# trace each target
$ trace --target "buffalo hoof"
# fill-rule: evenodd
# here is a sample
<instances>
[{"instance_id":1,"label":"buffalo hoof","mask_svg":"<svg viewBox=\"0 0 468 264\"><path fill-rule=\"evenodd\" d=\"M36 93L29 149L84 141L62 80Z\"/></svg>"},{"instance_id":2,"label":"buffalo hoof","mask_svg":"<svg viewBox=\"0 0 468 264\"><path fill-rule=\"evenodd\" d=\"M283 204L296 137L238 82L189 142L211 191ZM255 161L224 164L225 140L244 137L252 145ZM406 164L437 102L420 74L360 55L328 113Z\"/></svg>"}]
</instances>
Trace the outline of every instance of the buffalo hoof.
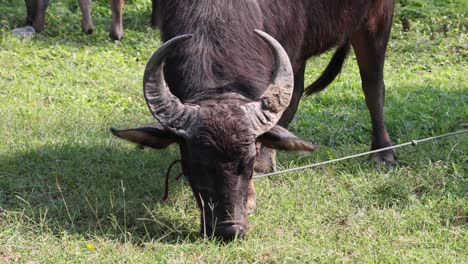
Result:
<instances>
[{"instance_id":1,"label":"buffalo hoof","mask_svg":"<svg viewBox=\"0 0 468 264\"><path fill-rule=\"evenodd\" d=\"M394 150L390 150L386 151L372 154L370 156L370 160L377 163L381 164L382 163L387 165L392 166L396 165L396 154Z\"/></svg>"},{"instance_id":2,"label":"buffalo hoof","mask_svg":"<svg viewBox=\"0 0 468 264\"><path fill-rule=\"evenodd\" d=\"M255 172L260 173L266 173L276 171L276 151L265 147L261 147L260 151L256 157L254 167Z\"/></svg>"},{"instance_id":3,"label":"buffalo hoof","mask_svg":"<svg viewBox=\"0 0 468 264\"><path fill-rule=\"evenodd\" d=\"M88 28L90 29L83 29L83 33L87 34L88 35L89 35L93 33L93 28Z\"/></svg>"},{"instance_id":4,"label":"buffalo hoof","mask_svg":"<svg viewBox=\"0 0 468 264\"><path fill-rule=\"evenodd\" d=\"M123 39L124 35L123 31L118 30L118 31L111 30L110 34L109 32L109 37L114 41L121 41Z\"/></svg>"},{"instance_id":5,"label":"buffalo hoof","mask_svg":"<svg viewBox=\"0 0 468 264\"><path fill-rule=\"evenodd\" d=\"M93 23L91 19L87 19L84 17L81 22L81 28L83 33L88 34L88 35L93 33L93 29L94 27Z\"/></svg>"},{"instance_id":6,"label":"buffalo hoof","mask_svg":"<svg viewBox=\"0 0 468 264\"><path fill-rule=\"evenodd\" d=\"M93 25L90 26L86 25L82 25L82 32L88 35L92 34L93 32Z\"/></svg>"},{"instance_id":7,"label":"buffalo hoof","mask_svg":"<svg viewBox=\"0 0 468 264\"><path fill-rule=\"evenodd\" d=\"M36 33L39 33L43 31L45 27L44 22L35 22L30 25L27 26L32 26L35 30Z\"/></svg>"}]
</instances>

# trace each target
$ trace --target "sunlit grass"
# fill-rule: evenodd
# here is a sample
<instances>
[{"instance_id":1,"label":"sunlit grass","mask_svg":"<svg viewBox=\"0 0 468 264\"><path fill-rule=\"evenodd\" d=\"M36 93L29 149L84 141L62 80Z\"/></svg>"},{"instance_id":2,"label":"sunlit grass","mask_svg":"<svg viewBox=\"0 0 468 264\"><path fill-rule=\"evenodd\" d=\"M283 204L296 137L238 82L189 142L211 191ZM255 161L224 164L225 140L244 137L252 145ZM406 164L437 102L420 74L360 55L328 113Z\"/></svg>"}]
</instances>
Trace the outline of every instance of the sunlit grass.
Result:
<instances>
[{"instance_id":1,"label":"sunlit grass","mask_svg":"<svg viewBox=\"0 0 468 264\"><path fill-rule=\"evenodd\" d=\"M112 137L108 130L110 126L123 128L155 122L146 107L142 94L142 75L147 60L159 45L159 32L149 27L150 4L140 0L126 1L125 12L126 36L122 43L108 41L107 30L110 20L110 12L105 2L94 3L95 33L91 36L81 35L76 1L51 1L45 33L31 39L21 40L11 35L10 29L21 25L25 15L24 1L7 0L0 9L0 262L20 262L37 261L41 263L84 262L186 262L190 263L209 262L223 263L240 262L405 262L466 263L468 204L467 160L468 137L464 135L398 150L398 166L392 170L369 163L363 158L256 182L258 209L249 220L251 228L245 240L224 244L198 239L199 213L190 190L183 181L170 180L170 202L162 204L163 178L169 164L178 157L178 148L172 147L163 151L143 150ZM385 71L387 88L386 123L394 144L468 128L468 112L466 4L462 0L446 1L441 5L436 1L409 0L404 8L398 5ZM370 123L362 92L355 57L351 55L338 79L324 92L303 100L291 130L305 139L321 144L321 148L312 154L279 154L279 168L288 168L369 150ZM330 53L309 61L305 83L312 83L328 63ZM411 30L403 33L400 21L402 17L410 18Z\"/></svg>"}]
</instances>

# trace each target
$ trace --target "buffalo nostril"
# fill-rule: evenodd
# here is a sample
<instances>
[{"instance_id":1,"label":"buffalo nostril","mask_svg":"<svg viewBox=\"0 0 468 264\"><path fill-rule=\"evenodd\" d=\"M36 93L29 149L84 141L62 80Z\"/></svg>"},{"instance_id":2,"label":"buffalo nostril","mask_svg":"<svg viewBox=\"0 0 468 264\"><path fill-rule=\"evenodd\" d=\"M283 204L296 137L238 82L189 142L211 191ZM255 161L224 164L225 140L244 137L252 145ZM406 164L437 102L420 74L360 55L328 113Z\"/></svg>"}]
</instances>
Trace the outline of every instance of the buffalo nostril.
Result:
<instances>
[{"instance_id":1,"label":"buffalo nostril","mask_svg":"<svg viewBox=\"0 0 468 264\"><path fill-rule=\"evenodd\" d=\"M238 224L233 224L235 225L227 225L221 226L216 228L215 232L215 236L224 240L225 241L231 241L235 239L235 238L242 239L245 235L245 230L243 226Z\"/></svg>"}]
</instances>

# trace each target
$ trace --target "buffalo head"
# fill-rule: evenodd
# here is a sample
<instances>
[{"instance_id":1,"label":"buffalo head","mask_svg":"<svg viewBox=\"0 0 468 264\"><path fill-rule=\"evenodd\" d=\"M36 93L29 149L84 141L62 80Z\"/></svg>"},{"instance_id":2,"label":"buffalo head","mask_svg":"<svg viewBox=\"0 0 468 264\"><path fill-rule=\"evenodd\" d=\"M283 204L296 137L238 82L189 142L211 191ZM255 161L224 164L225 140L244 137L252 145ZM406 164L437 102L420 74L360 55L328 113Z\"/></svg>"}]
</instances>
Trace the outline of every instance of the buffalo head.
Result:
<instances>
[{"instance_id":1,"label":"buffalo head","mask_svg":"<svg viewBox=\"0 0 468 264\"><path fill-rule=\"evenodd\" d=\"M308 151L313 150L315 146L301 140L285 129L275 125L289 104L293 90L293 71L287 54L278 42L264 32L255 31L268 44L274 54L275 68L271 82L259 100L254 101L232 89L214 89L210 92L201 93L182 103L178 98L171 93L165 81L163 71L163 62L168 53L172 51L177 44L191 38L191 35L184 35L171 39L160 47L151 58L146 68L144 76L144 93L147 104L154 117L160 122L156 125L124 130L111 130L116 136L151 148L162 149L174 143L179 144L182 161L183 172L190 184L201 213L201 233L209 236L213 235L228 241L237 236L241 237L245 234L247 225L247 204L249 185L254 167L258 144L277 149L285 150Z\"/></svg>"}]
</instances>

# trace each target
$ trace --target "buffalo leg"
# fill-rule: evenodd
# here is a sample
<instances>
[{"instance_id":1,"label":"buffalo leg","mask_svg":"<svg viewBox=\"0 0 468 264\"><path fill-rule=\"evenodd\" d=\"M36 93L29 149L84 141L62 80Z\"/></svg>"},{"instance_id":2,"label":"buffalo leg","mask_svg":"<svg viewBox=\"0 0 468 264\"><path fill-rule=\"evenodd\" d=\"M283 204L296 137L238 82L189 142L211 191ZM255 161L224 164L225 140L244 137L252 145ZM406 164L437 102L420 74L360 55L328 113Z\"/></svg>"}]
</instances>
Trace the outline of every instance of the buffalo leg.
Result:
<instances>
[{"instance_id":1,"label":"buffalo leg","mask_svg":"<svg viewBox=\"0 0 468 264\"><path fill-rule=\"evenodd\" d=\"M82 19L81 23L82 31L87 34L91 34L93 31L93 23L91 15L91 0L79 0L79 5L82 12Z\"/></svg>"},{"instance_id":2,"label":"buffalo leg","mask_svg":"<svg viewBox=\"0 0 468 264\"><path fill-rule=\"evenodd\" d=\"M26 10L27 10L26 25L31 26L33 25L37 10L36 4L37 6L37 1L33 0L25 0Z\"/></svg>"},{"instance_id":3,"label":"buffalo leg","mask_svg":"<svg viewBox=\"0 0 468 264\"><path fill-rule=\"evenodd\" d=\"M304 83L305 63L303 63L299 70L295 73L294 78L294 88L292 97L289 105L287 109L286 109L278 123L278 125L279 125L285 128L288 128L296 113L299 105L299 103L304 91Z\"/></svg>"},{"instance_id":4,"label":"buffalo leg","mask_svg":"<svg viewBox=\"0 0 468 264\"><path fill-rule=\"evenodd\" d=\"M157 22L158 17L157 16L158 4L158 0L152 0L152 9L151 24L153 27L157 27L158 25L158 20Z\"/></svg>"},{"instance_id":5,"label":"buffalo leg","mask_svg":"<svg viewBox=\"0 0 468 264\"><path fill-rule=\"evenodd\" d=\"M35 29L36 32L40 32L43 31L45 22L45 16L46 10L48 6L48 0L25 0L27 11L26 25L31 26Z\"/></svg>"},{"instance_id":6,"label":"buffalo leg","mask_svg":"<svg viewBox=\"0 0 468 264\"><path fill-rule=\"evenodd\" d=\"M110 8L111 6L112 16L112 21L110 33L110 37L114 40L120 40L122 39L124 35L123 30L122 11L123 5L123 0L109 0Z\"/></svg>"},{"instance_id":7,"label":"buffalo leg","mask_svg":"<svg viewBox=\"0 0 468 264\"><path fill-rule=\"evenodd\" d=\"M248 195L246 207L247 211L248 214L252 214L255 209L257 208L256 203L256 195L254 187L253 179L250 179L248 189Z\"/></svg>"},{"instance_id":8,"label":"buffalo leg","mask_svg":"<svg viewBox=\"0 0 468 264\"><path fill-rule=\"evenodd\" d=\"M263 146L261 146L259 151L256 157L254 166L254 170L259 173L265 173L273 171L275 171L276 165L276 151L273 149L268 148Z\"/></svg>"},{"instance_id":9,"label":"buffalo leg","mask_svg":"<svg viewBox=\"0 0 468 264\"><path fill-rule=\"evenodd\" d=\"M304 62L300 69L295 73L294 78L295 81L293 94L289 105L287 109L286 109L278 123L281 127L288 128L295 115L298 108L299 102L304 90L304 80L305 64ZM272 149L265 147L261 146L258 154L256 158L255 167L255 172L267 172L274 171L276 166L276 151Z\"/></svg>"},{"instance_id":10,"label":"buffalo leg","mask_svg":"<svg viewBox=\"0 0 468 264\"><path fill-rule=\"evenodd\" d=\"M351 42L356 55L360 71L363 89L367 106L369 110L372 124L372 140L371 149L374 150L391 146L392 143L384 125L384 109L385 88L383 76L385 54L389 37L392 22L393 6L384 4L384 10L380 6L370 13L370 19L355 33L351 37ZM371 160L391 164L395 164L395 153L392 149L387 151L378 153L371 155Z\"/></svg>"}]
</instances>

